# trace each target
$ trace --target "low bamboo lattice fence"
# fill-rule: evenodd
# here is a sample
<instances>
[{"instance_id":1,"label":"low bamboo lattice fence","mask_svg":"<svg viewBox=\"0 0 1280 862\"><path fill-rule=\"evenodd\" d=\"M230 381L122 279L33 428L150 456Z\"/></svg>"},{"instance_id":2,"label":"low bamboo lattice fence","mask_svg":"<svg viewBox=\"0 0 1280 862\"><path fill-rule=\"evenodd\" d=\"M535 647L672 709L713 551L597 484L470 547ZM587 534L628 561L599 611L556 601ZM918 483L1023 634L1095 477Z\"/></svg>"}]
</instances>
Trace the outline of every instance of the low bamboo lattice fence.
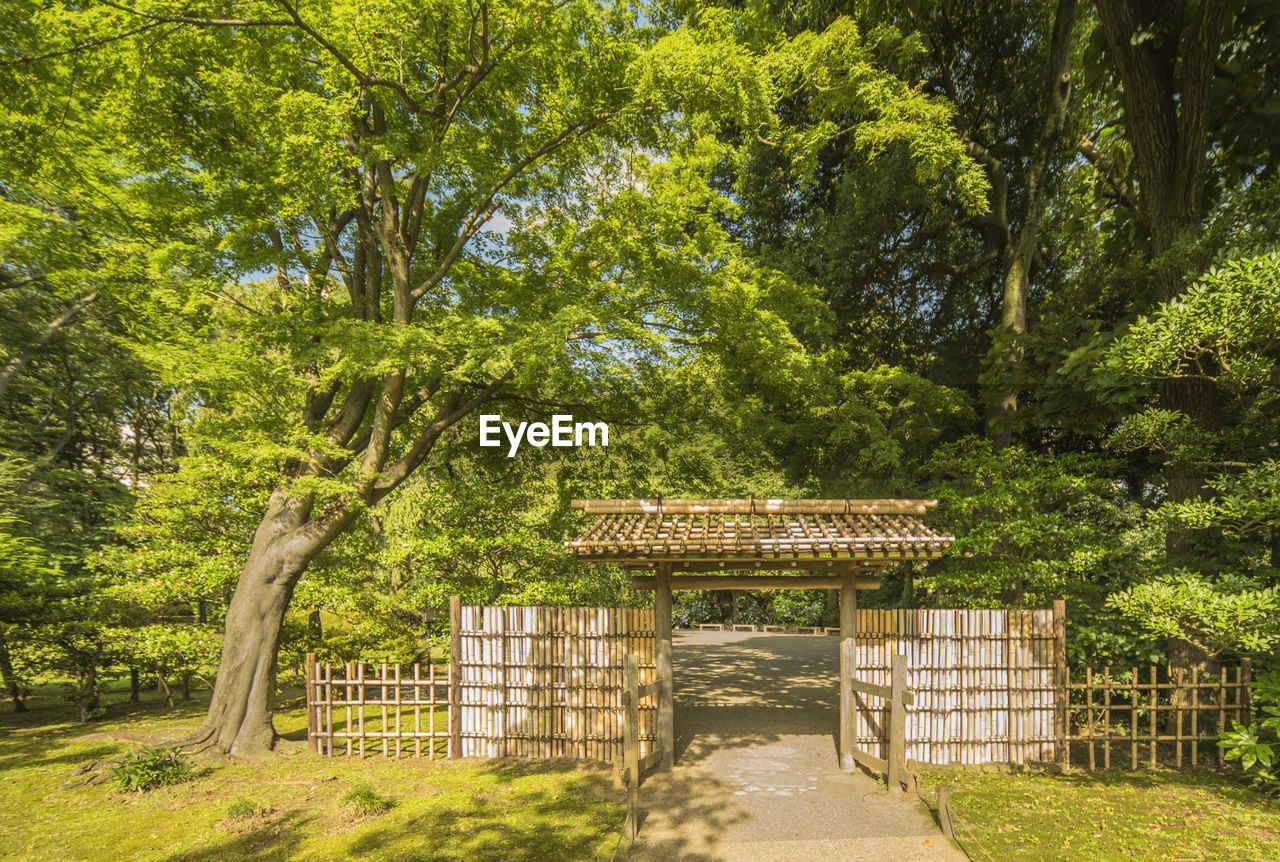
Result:
<instances>
[{"instance_id":1,"label":"low bamboo lattice fence","mask_svg":"<svg viewBox=\"0 0 1280 862\"><path fill-rule=\"evenodd\" d=\"M1160 765L1178 767L1225 763L1224 750L1216 744L1218 736L1235 722L1248 724L1250 711L1251 661L1246 659L1237 667L1223 667L1218 674L1203 674L1196 670L1181 678L1170 675L1167 669L1150 666L1142 674L1137 666L1117 673L1108 667L1098 674L1089 669L1068 685L1070 718L1068 730L1073 763L1089 768L1154 768Z\"/></svg>"},{"instance_id":2,"label":"low bamboo lattice fence","mask_svg":"<svg viewBox=\"0 0 1280 862\"><path fill-rule=\"evenodd\" d=\"M333 664L317 664L314 652L307 655L307 691L309 740L313 752L333 756L336 746L340 754L365 756L370 753L399 757L410 752L416 757L453 757L454 749L449 725L450 679L448 668L438 669L436 664L412 664L407 670L400 664L369 665L356 662L339 665L337 676Z\"/></svg>"}]
</instances>

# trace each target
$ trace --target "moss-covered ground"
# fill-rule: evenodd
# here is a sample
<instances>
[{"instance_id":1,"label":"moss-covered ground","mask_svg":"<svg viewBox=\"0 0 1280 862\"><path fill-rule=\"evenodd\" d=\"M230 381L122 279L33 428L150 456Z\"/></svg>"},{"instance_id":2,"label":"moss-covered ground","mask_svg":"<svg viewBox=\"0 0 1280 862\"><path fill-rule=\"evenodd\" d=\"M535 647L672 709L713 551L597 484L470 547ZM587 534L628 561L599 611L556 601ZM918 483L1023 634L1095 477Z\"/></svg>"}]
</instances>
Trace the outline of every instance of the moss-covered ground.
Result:
<instances>
[{"instance_id":1,"label":"moss-covered ground","mask_svg":"<svg viewBox=\"0 0 1280 862\"><path fill-rule=\"evenodd\" d=\"M1277 801L1255 792L1237 773L1203 770L1072 773L1059 775L1036 772L1008 775L939 770L922 775L922 793L932 801L940 784L950 784L958 841L973 860L1030 860L1091 862L1157 860L1184 862L1275 862L1280 859L1280 814Z\"/></svg>"},{"instance_id":2,"label":"moss-covered ground","mask_svg":"<svg viewBox=\"0 0 1280 862\"><path fill-rule=\"evenodd\" d=\"M75 723L73 709L50 691L31 698L31 712L14 716L5 703L0 719L0 859L48 862L63 860L153 860L167 862L232 862L236 860L608 860L618 843L625 811L610 769L565 762L323 758L304 751L304 711L296 706L278 713L275 724L284 737L279 752L259 762L207 762L204 774L189 782L140 794L120 793L110 784L75 786L74 768L88 761L115 757L142 742L174 738L197 725L207 701L207 691L167 708L154 692L135 705L119 691L112 694L101 718L86 725ZM340 798L365 784L394 803L386 814L360 818Z\"/></svg>"}]
</instances>

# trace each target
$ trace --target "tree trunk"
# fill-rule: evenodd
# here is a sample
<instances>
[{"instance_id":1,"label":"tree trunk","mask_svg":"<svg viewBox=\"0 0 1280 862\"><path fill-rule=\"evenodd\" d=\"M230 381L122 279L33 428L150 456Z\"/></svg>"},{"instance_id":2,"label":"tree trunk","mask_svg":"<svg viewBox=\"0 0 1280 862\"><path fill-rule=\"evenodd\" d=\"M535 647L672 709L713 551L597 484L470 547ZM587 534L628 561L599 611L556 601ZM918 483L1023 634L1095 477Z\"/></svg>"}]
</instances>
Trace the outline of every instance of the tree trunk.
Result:
<instances>
[{"instance_id":1,"label":"tree trunk","mask_svg":"<svg viewBox=\"0 0 1280 862\"><path fill-rule=\"evenodd\" d=\"M130 668L130 701L136 703L140 702L140 674L138 668Z\"/></svg>"},{"instance_id":2,"label":"tree trunk","mask_svg":"<svg viewBox=\"0 0 1280 862\"><path fill-rule=\"evenodd\" d=\"M322 548L292 540L290 535L309 512L309 505L280 495L269 506L255 534L254 546L236 587L225 618L223 648L208 712L201 727L186 745L196 749L212 749L228 754L249 757L262 755L273 747L276 737L272 721L276 681L276 661L283 621L296 585L309 560Z\"/></svg>"},{"instance_id":3,"label":"tree trunk","mask_svg":"<svg viewBox=\"0 0 1280 862\"><path fill-rule=\"evenodd\" d=\"M1196 671L1201 678L1207 673L1217 672L1220 668L1219 663L1215 661L1201 648L1184 639L1174 638L1167 640L1165 646L1169 662L1170 681L1178 685L1189 683L1192 671ZM1164 733L1172 734L1178 731L1177 709L1183 709L1187 724L1182 730L1189 732L1190 707L1194 705L1191 690L1176 687L1171 691L1170 704L1173 708L1165 718Z\"/></svg>"},{"instance_id":4,"label":"tree trunk","mask_svg":"<svg viewBox=\"0 0 1280 862\"><path fill-rule=\"evenodd\" d=\"M156 678L160 689L164 697L165 703L167 707L173 707L173 702L172 693L165 677L165 672L162 670L157 672Z\"/></svg>"},{"instance_id":5,"label":"tree trunk","mask_svg":"<svg viewBox=\"0 0 1280 862\"><path fill-rule=\"evenodd\" d=\"M1042 196L1048 180L1050 161L1057 147L1066 119L1071 90L1071 35L1074 25L1077 0L1058 0L1048 66L1042 128L1025 180L1023 213L1016 239L1005 230L1010 243L1000 254L1005 267L1001 326L1016 337L1026 332L1028 294L1033 266L1037 255ZM1017 392L1012 386L996 392L988 414L988 435L999 449L1011 444L1013 434L1012 415L1017 409ZM1023 361L1020 350L1016 346L997 360L1015 367Z\"/></svg>"},{"instance_id":6,"label":"tree trunk","mask_svg":"<svg viewBox=\"0 0 1280 862\"><path fill-rule=\"evenodd\" d=\"M77 701L80 723L86 723L89 719L90 712L98 706L99 700L99 695L97 687L97 677L96 656L89 658L88 663L80 665L78 669L78 694Z\"/></svg>"},{"instance_id":7,"label":"tree trunk","mask_svg":"<svg viewBox=\"0 0 1280 862\"><path fill-rule=\"evenodd\" d=\"M1211 92L1228 5L1227 0L1205 0L1197 4L1166 4L1132 0L1107 0L1096 4L1112 63L1124 90L1126 136L1133 148L1134 166L1139 182L1137 201L1139 217L1149 233L1156 299L1165 303L1185 293L1187 272L1202 263L1172 252L1179 246L1190 247L1201 231L1206 181L1209 119L1214 107ZM1204 430L1215 431L1220 427L1217 385L1211 380L1179 379L1166 381L1163 394L1166 407L1185 414ZM1167 498L1174 503L1202 496L1205 476L1192 465L1172 462L1166 466ZM1188 532L1173 530L1165 536L1170 557L1187 556L1191 550Z\"/></svg>"},{"instance_id":8,"label":"tree trunk","mask_svg":"<svg viewBox=\"0 0 1280 862\"><path fill-rule=\"evenodd\" d=\"M902 563L903 577L903 584L902 591L899 602L900 607L911 609L916 607L914 591L914 563L910 562Z\"/></svg>"},{"instance_id":9,"label":"tree trunk","mask_svg":"<svg viewBox=\"0 0 1280 862\"><path fill-rule=\"evenodd\" d=\"M0 633L0 677L2 677L4 687L13 704L14 712L26 712L26 706L22 699L20 684L12 665L12 661L7 642L2 633Z\"/></svg>"}]
</instances>

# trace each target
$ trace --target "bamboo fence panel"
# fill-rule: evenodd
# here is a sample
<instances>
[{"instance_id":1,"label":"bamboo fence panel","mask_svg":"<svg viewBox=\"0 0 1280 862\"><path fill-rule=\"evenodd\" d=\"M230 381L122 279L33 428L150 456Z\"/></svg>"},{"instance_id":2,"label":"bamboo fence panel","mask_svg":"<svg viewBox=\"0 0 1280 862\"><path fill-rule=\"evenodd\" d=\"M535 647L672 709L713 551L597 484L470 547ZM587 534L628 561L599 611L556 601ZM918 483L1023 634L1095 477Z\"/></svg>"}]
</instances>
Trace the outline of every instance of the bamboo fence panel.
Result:
<instances>
[{"instance_id":1,"label":"bamboo fence panel","mask_svg":"<svg viewBox=\"0 0 1280 862\"><path fill-rule=\"evenodd\" d=\"M332 756L335 749L350 756L516 756L538 758L565 757L613 761L622 755L623 661L627 653L637 656L640 685L657 681L654 611L650 609L459 606L451 667L348 662L346 666L319 665L307 658L308 727L313 751ZM640 756L648 756L657 746L657 706L650 701L639 706L638 739Z\"/></svg>"},{"instance_id":2,"label":"bamboo fence panel","mask_svg":"<svg viewBox=\"0 0 1280 862\"><path fill-rule=\"evenodd\" d=\"M638 656L641 685L656 680L656 652L652 609L461 606L458 666L460 697L460 743L462 756L565 757L613 762L622 755L622 724L623 656L629 652ZM640 751L646 756L656 745L656 707L643 704L640 710Z\"/></svg>"},{"instance_id":3,"label":"bamboo fence panel","mask_svg":"<svg viewBox=\"0 0 1280 862\"><path fill-rule=\"evenodd\" d=\"M1053 675L1054 636L1052 610L863 609L859 611L857 643L858 680L876 685L891 685L891 657L899 652L907 657L908 686L916 699L906 718L906 759L934 765L1051 762L1055 754L1054 714L1059 701ZM887 759L889 714L884 705L871 709L865 699L856 701L855 746Z\"/></svg>"},{"instance_id":4,"label":"bamboo fence panel","mask_svg":"<svg viewBox=\"0 0 1280 862\"><path fill-rule=\"evenodd\" d=\"M354 662L336 668L331 664L316 664L313 656L308 656L308 715L312 750L319 754L333 756L335 752L364 757L370 754L398 758L408 754L410 746L414 757L444 757L450 755L447 717L437 722L436 713L447 709L449 702L449 675L434 664L403 666L399 664L368 665Z\"/></svg>"},{"instance_id":5,"label":"bamboo fence panel","mask_svg":"<svg viewBox=\"0 0 1280 862\"><path fill-rule=\"evenodd\" d=\"M1126 769L1212 765L1225 765L1224 750L1216 745L1217 739L1233 722L1248 723L1250 714L1251 661L1245 658L1238 667L1222 667L1219 674L1202 674L1193 670L1187 678L1171 677L1165 669L1155 667L1115 670L1106 666L1099 675L1088 667L1075 683L1068 678L1068 741L1075 761L1088 769Z\"/></svg>"}]
</instances>

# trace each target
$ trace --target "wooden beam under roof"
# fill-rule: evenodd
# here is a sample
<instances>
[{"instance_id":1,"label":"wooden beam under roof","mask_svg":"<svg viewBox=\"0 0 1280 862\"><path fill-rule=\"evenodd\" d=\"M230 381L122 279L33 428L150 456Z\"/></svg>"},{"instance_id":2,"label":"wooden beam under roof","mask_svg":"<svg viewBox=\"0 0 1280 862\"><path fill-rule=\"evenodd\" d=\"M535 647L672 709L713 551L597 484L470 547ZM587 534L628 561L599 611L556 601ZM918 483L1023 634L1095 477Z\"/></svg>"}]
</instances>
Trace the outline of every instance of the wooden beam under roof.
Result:
<instances>
[{"instance_id":1,"label":"wooden beam under roof","mask_svg":"<svg viewBox=\"0 0 1280 862\"><path fill-rule=\"evenodd\" d=\"M669 580L671 590L746 590L769 589L840 589L844 579L842 575L819 576L722 575L718 576L695 575L687 576L671 576ZM632 576L632 588L639 590L654 590L659 584L659 576ZM881 581L877 576L865 576L855 577L856 589L878 589Z\"/></svg>"},{"instance_id":2,"label":"wooden beam under roof","mask_svg":"<svg viewBox=\"0 0 1280 862\"><path fill-rule=\"evenodd\" d=\"M731 559L703 558L587 558L589 562L614 562L626 570L652 570L663 564L672 564L675 571L700 572L769 571L809 571L821 573L837 573L845 571L864 572L878 572L892 564L904 561L921 561L937 555L922 556L859 558L829 558L797 556Z\"/></svg>"},{"instance_id":3,"label":"wooden beam under roof","mask_svg":"<svg viewBox=\"0 0 1280 862\"><path fill-rule=\"evenodd\" d=\"M778 499L767 498L729 499L658 499L573 500L571 505L589 515L632 514L846 514L873 515L924 515L927 509L936 507L937 500L913 499Z\"/></svg>"}]
</instances>

